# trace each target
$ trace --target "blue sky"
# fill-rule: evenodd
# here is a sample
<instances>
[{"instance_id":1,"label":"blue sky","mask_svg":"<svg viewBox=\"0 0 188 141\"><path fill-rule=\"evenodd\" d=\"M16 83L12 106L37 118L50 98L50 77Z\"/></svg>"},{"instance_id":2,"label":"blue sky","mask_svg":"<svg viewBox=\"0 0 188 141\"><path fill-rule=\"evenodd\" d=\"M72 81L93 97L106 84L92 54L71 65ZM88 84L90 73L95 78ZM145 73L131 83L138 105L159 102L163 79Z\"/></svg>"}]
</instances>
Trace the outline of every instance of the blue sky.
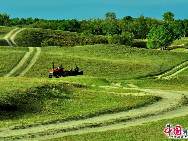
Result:
<instances>
[{"instance_id":1,"label":"blue sky","mask_svg":"<svg viewBox=\"0 0 188 141\"><path fill-rule=\"evenodd\" d=\"M0 0L0 12L4 12L8 13L12 17L34 17L52 19L75 19L73 18L80 19L103 18L105 13L109 11L116 13L119 18L129 15L135 17L142 15L149 17L161 18L162 14L167 11L171 11L175 13L177 19L181 18L182 19L188 18L188 10L186 10L188 5L188 0Z\"/></svg>"}]
</instances>

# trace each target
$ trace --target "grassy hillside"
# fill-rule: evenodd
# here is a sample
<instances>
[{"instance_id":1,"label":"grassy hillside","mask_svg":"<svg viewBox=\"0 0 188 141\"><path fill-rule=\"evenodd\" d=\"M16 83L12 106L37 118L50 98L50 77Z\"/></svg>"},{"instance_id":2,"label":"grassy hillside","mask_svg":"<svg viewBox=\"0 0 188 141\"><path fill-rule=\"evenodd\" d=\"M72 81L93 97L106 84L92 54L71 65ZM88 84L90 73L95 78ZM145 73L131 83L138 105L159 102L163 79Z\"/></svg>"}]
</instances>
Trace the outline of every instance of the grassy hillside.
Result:
<instances>
[{"instance_id":1,"label":"grassy hillside","mask_svg":"<svg viewBox=\"0 0 188 141\"><path fill-rule=\"evenodd\" d=\"M157 136L159 140L164 140L163 132L163 128L167 122L178 123L186 126L185 120L188 116L176 118L172 120L164 120L157 122L152 122L142 125L137 125L133 127L129 126L129 122L138 120L143 117L147 121L153 120L152 116L157 116L166 117L165 114L182 107L186 108L188 93L185 92L188 90L187 69L178 75L179 77L169 80L154 79L153 77L146 77L162 73L188 60L188 54L185 52L178 52L153 50L133 48L125 46L99 45L91 46L61 47L43 47L39 57L34 65L24 77L0 77L0 140L8 139L6 140L21 139L26 140L32 138L38 140L39 138L48 139L48 135L57 136L57 140L86 140L90 141L95 140L103 141L108 140L116 141L131 140L155 140ZM15 66L28 50L28 48L10 48L0 47L1 76L7 73ZM83 76L68 77L56 79L56 78L48 79L48 71L52 66L53 61L57 66L62 64L66 69L70 69L77 64L84 72ZM127 125L127 128L97 133L89 133L81 135L62 137L57 133L70 133L72 131L91 130L96 127L118 126L122 122L126 122L122 125ZM26 68L36 53L31 53L30 58L20 68ZM180 114L186 115L186 113L180 111Z\"/></svg>"},{"instance_id":2,"label":"grassy hillside","mask_svg":"<svg viewBox=\"0 0 188 141\"><path fill-rule=\"evenodd\" d=\"M21 59L24 55L28 49L26 48L12 48L4 47L0 47L0 76L2 76L6 74L15 66L16 66L16 65Z\"/></svg>"},{"instance_id":3,"label":"grassy hillside","mask_svg":"<svg viewBox=\"0 0 188 141\"><path fill-rule=\"evenodd\" d=\"M141 49L132 48L124 46L117 46L97 45L92 46L81 46L66 48L56 48L52 47L42 48L42 53L40 56L40 58L34 66L28 73L27 76L31 77L35 76L36 77L47 77L48 73L48 69L52 68L52 62L55 62L56 66L61 64L67 69L74 67L76 63L80 68L84 70L84 75L91 76L99 77L103 77L111 79L126 79L135 78L153 75L158 74L172 68L172 67L177 65L184 61L188 59L188 54L184 53L178 53L174 52L153 50Z\"/></svg>"}]
</instances>

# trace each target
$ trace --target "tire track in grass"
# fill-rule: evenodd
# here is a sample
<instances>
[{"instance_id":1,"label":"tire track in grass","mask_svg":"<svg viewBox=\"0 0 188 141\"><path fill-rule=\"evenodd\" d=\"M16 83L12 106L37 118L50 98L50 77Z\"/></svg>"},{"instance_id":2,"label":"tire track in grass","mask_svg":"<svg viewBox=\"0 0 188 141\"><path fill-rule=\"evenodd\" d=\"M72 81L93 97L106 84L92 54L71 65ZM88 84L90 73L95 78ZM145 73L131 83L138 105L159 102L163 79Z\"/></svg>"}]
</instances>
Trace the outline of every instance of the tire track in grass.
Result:
<instances>
[{"instance_id":1,"label":"tire track in grass","mask_svg":"<svg viewBox=\"0 0 188 141\"><path fill-rule=\"evenodd\" d=\"M18 34L24 30L25 30L25 28L19 29L20 28L15 28L12 30L8 33L7 33L3 39L6 40L9 46L17 46L16 41L15 43L15 39L17 35Z\"/></svg>"},{"instance_id":2,"label":"tire track in grass","mask_svg":"<svg viewBox=\"0 0 188 141\"><path fill-rule=\"evenodd\" d=\"M5 77L15 76L13 75L15 74L21 69L24 64L30 57L34 50L34 48L33 47L29 47L29 52L26 52L24 56L16 66L7 74L6 73Z\"/></svg>"},{"instance_id":3,"label":"tire track in grass","mask_svg":"<svg viewBox=\"0 0 188 141\"><path fill-rule=\"evenodd\" d=\"M17 35L18 34L24 30L26 29L24 28L17 30L14 34L13 33L11 37L10 35L10 41L13 43L11 44L17 46L16 41L15 43L15 39Z\"/></svg>"},{"instance_id":4,"label":"tire track in grass","mask_svg":"<svg viewBox=\"0 0 188 141\"><path fill-rule=\"evenodd\" d=\"M31 68L36 62L41 52L41 48L37 47L38 48L34 47L29 47L29 52L26 52L26 53L22 59L20 61L9 73L4 76L4 77L19 76L24 76ZM24 70L23 68L24 66Z\"/></svg>"},{"instance_id":5,"label":"tire track in grass","mask_svg":"<svg viewBox=\"0 0 188 141\"><path fill-rule=\"evenodd\" d=\"M25 75L31 68L36 62L41 52L41 48L40 47L36 47L35 49L36 51L33 57L30 62L27 66L18 76L22 76L21 77Z\"/></svg>"},{"instance_id":6,"label":"tire track in grass","mask_svg":"<svg viewBox=\"0 0 188 141\"><path fill-rule=\"evenodd\" d=\"M157 76L155 77L158 79L168 79L166 80L173 78L174 77L183 71L187 69L188 69L188 60L187 60L182 63L176 66L170 70L166 72L164 72L164 73Z\"/></svg>"},{"instance_id":7,"label":"tire track in grass","mask_svg":"<svg viewBox=\"0 0 188 141\"><path fill-rule=\"evenodd\" d=\"M170 75L166 77L165 78L165 79L169 79L172 78L185 70L187 70L188 69L188 65L187 66L181 69ZM186 63L188 64L188 62Z\"/></svg>"},{"instance_id":8,"label":"tire track in grass","mask_svg":"<svg viewBox=\"0 0 188 141\"><path fill-rule=\"evenodd\" d=\"M172 78L183 71L187 69L188 69L188 61L186 61L181 64L166 72L160 75L156 76L157 79L171 79Z\"/></svg>"},{"instance_id":9,"label":"tire track in grass","mask_svg":"<svg viewBox=\"0 0 188 141\"><path fill-rule=\"evenodd\" d=\"M131 120L138 119L144 116L148 117L152 115L158 115L166 112L173 109L181 102L182 98L182 97L181 93L157 90L154 90L144 89L143 92L151 93L152 95L161 96L163 99L160 101L151 105L123 112L121 112L110 114L106 114L97 116L90 118L78 120L74 120L60 123L56 123L44 125L41 125L33 127L22 129L14 129L16 130L7 129L1 130L0 134L0 138L15 137L20 136L27 137L27 135L31 135L33 137L36 135L37 138L32 138L37 140L42 138L40 138L41 133L49 132L48 135L43 135L47 138L53 138L59 136L63 136L69 134L73 134L79 132L79 134L83 130L84 133L89 133L86 131L89 131L94 132L98 130L98 128L94 128L94 130L92 127L88 128L86 127L93 125L99 124L104 124L113 121L113 125L109 125L100 127L101 129L108 127L106 130L110 130L112 126L117 125L115 124L120 125L115 121L122 120ZM54 136L50 134L51 131L54 135L53 130L58 131L59 133ZM59 132L62 130L66 132L66 133ZM119 129L119 126L115 127ZM74 131L69 131L71 130L76 130ZM67 132L65 131L68 130Z\"/></svg>"},{"instance_id":10,"label":"tire track in grass","mask_svg":"<svg viewBox=\"0 0 188 141\"><path fill-rule=\"evenodd\" d=\"M13 46L12 41L10 39L13 34L19 30L18 28L15 28L12 30L8 33L7 33L3 39L6 40L9 46Z\"/></svg>"}]
</instances>

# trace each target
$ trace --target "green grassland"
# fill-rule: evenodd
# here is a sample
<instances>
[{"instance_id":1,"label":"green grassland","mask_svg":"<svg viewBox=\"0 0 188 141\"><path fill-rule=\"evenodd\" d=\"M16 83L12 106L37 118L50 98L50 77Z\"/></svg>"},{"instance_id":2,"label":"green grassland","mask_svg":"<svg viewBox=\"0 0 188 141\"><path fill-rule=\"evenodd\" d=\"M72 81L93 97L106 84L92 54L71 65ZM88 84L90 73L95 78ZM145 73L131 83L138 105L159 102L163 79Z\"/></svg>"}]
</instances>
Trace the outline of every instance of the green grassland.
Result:
<instances>
[{"instance_id":1,"label":"green grassland","mask_svg":"<svg viewBox=\"0 0 188 141\"><path fill-rule=\"evenodd\" d=\"M112 79L129 79L155 75L163 72L170 69L175 66L186 60L188 55L185 53L168 52L168 51L164 52L153 50L142 49L132 48L124 46L115 46L97 45L92 46L84 46L65 48L53 48L55 47L47 48L42 48L42 53L36 64L34 66L27 74L28 77L47 77L48 72L46 71L52 67L52 62L58 65L62 64L67 70L73 67L77 64L80 68L84 70L84 74L88 76L100 77Z\"/></svg>"},{"instance_id":2,"label":"green grassland","mask_svg":"<svg viewBox=\"0 0 188 141\"><path fill-rule=\"evenodd\" d=\"M159 141L170 140L164 135L163 130L166 124L170 123L174 125L179 124L188 130L188 36L174 41L166 50L150 49L146 49L147 40L139 39L134 39L131 46L107 44L113 43L111 38L118 40L121 36L92 35L58 30L35 28L31 28L32 25L23 25L23 27L8 27L0 26L0 58L0 141L26 140L69 141ZM52 61L57 67L61 65L67 70L73 68L77 65L84 71L84 75L58 78L48 78L49 69L52 69ZM56 22L46 24L39 20L35 26L54 26ZM81 27L90 26L90 24L85 21ZM116 26L124 26L124 20ZM137 21L131 20L133 24L137 25ZM127 22L130 17L124 17ZM107 22L98 29L104 27ZM101 23L96 23L98 27ZM101 31L94 31L97 33ZM50 45L54 47L47 47ZM140 21L143 21L141 17Z\"/></svg>"},{"instance_id":3,"label":"green grassland","mask_svg":"<svg viewBox=\"0 0 188 141\"><path fill-rule=\"evenodd\" d=\"M24 77L0 77L0 141L2 135L10 132L11 136L6 137L7 140L19 139L23 139L42 137L46 135L48 140L48 134L55 134L64 129L59 129L63 123L68 122L67 124L73 122L74 124L79 121L100 117L99 123L81 124L70 129L67 127L64 132L71 130L80 130L87 127L91 128L124 122L127 120L135 120L140 117L151 118L151 114L144 110L153 105L156 109L155 104L162 102L170 103L163 98L155 94L164 90L170 90L175 94L170 99L174 102L180 98L183 102L175 108L183 106L187 106L185 101L178 94L179 91L188 91L188 83L187 70L184 70L172 79L168 80L155 79L153 76L157 75L169 70L178 65L188 60L188 54L185 52L180 52L153 50L133 48L125 46L109 45L89 45L87 46L65 47L44 47L37 61L32 68L28 71ZM142 140L165 140L163 133L163 129L166 123L176 123L181 124L185 127L188 127L186 122L187 116L147 123L141 125L97 133L87 133L87 134L62 137L53 140L83 141L84 140L92 141L96 140L103 141L109 140L118 141L129 140L127 141ZM12 48L4 47L0 47L0 76L7 74L21 59L28 50L28 48L20 47ZM83 76L68 77L56 79L56 78L48 79L48 69L52 68L52 61L57 65L63 65L67 70L78 65L84 72ZM131 116L127 118L121 117L117 119L113 119L113 114L128 113L132 110L142 110L146 113L139 113L138 117ZM161 114L173 110L174 106L170 109L160 110L154 114ZM105 115L109 115L109 121L101 118ZM146 91L147 89L156 90L156 92L150 93ZM28 60L22 68L26 67L30 60ZM172 96L171 92L164 94ZM35 55L36 54L31 54L31 58ZM160 105L161 107L164 108L164 105ZM18 70L17 75L20 73Z\"/></svg>"}]
</instances>

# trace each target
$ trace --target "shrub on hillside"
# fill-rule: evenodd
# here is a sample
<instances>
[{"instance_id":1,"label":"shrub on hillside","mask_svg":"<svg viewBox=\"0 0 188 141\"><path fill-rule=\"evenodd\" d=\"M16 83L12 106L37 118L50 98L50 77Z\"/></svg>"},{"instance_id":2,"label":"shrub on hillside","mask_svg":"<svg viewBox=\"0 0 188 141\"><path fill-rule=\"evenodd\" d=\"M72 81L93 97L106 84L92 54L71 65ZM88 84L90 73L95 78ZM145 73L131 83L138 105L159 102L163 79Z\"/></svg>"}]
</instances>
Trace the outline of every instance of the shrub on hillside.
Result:
<instances>
[{"instance_id":1,"label":"shrub on hillside","mask_svg":"<svg viewBox=\"0 0 188 141\"><path fill-rule=\"evenodd\" d=\"M17 35L16 41L19 46L69 46L84 45L103 44L109 44L107 43L113 44L132 45L134 37L134 36L132 33L128 32L124 32L120 35L115 34L115 35L106 36L102 35L93 35L91 34L87 35L74 32L67 32L51 30L37 29L27 29Z\"/></svg>"},{"instance_id":2,"label":"shrub on hillside","mask_svg":"<svg viewBox=\"0 0 188 141\"><path fill-rule=\"evenodd\" d=\"M123 32L120 36L120 44L125 45L132 45L134 37L134 34L129 32Z\"/></svg>"},{"instance_id":3,"label":"shrub on hillside","mask_svg":"<svg viewBox=\"0 0 188 141\"><path fill-rule=\"evenodd\" d=\"M74 32L66 32L50 30L36 29L27 29L20 33L16 39L17 44L20 46L68 46L83 45L102 44L107 44L108 42L107 38L105 36L99 35L87 35L81 34Z\"/></svg>"},{"instance_id":4,"label":"shrub on hillside","mask_svg":"<svg viewBox=\"0 0 188 141\"><path fill-rule=\"evenodd\" d=\"M93 37L89 37L94 40L92 41L93 43L94 44L108 44L108 40L106 36L100 35L95 36L97 35L89 35Z\"/></svg>"},{"instance_id":5,"label":"shrub on hillside","mask_svg":"<svg viewBox=\"0 0 188 141\"><path fill-rule=\"evenodd\" d=\"M18 46L41 46L42 41L47 38L48 38L51 33L50 30L34 29L27 29L21 32L21 33L17 35L16 40L15 40Z\"/></svg>"},{"instance_id":6,"label":"shrub on hillside","mask_svg":"<svg viewBox=\"0 0 188 141\"><path fill-rule=\"evenodd\" d=\"M107 44L108 42L107 38L105 36L87 35L88 36L84 35L74 34L74 36L71 32L72 35L64 35L51 37L44 40L43 40L41 45L44 46L70 46L81 45L85 45L102 44Z\"/></svg>"},{"instance_id":7,"label":"shrub on hillside","mask_svg":"<svg viewBox=\"0 0 188 141\"><path fill-rule=\"evenodd\" d=\"M108 38L108 42L111 44L128 45L132 45L134 37L134 35L132 33L128 32L124 32L120 35L117 34L113 35L109 35Z\"/></svg>"},{"instance_id":8,"label":"shrub on hillside","mask_svg":"<svg viewBox=\"0 0 188 141\"><path fill-rule=\"evenodd\" d=\"M111 44L120 44L120 35L114 34L116 35L109 35L108 38L108 43Z\"/></svg>"}]
</instances>

